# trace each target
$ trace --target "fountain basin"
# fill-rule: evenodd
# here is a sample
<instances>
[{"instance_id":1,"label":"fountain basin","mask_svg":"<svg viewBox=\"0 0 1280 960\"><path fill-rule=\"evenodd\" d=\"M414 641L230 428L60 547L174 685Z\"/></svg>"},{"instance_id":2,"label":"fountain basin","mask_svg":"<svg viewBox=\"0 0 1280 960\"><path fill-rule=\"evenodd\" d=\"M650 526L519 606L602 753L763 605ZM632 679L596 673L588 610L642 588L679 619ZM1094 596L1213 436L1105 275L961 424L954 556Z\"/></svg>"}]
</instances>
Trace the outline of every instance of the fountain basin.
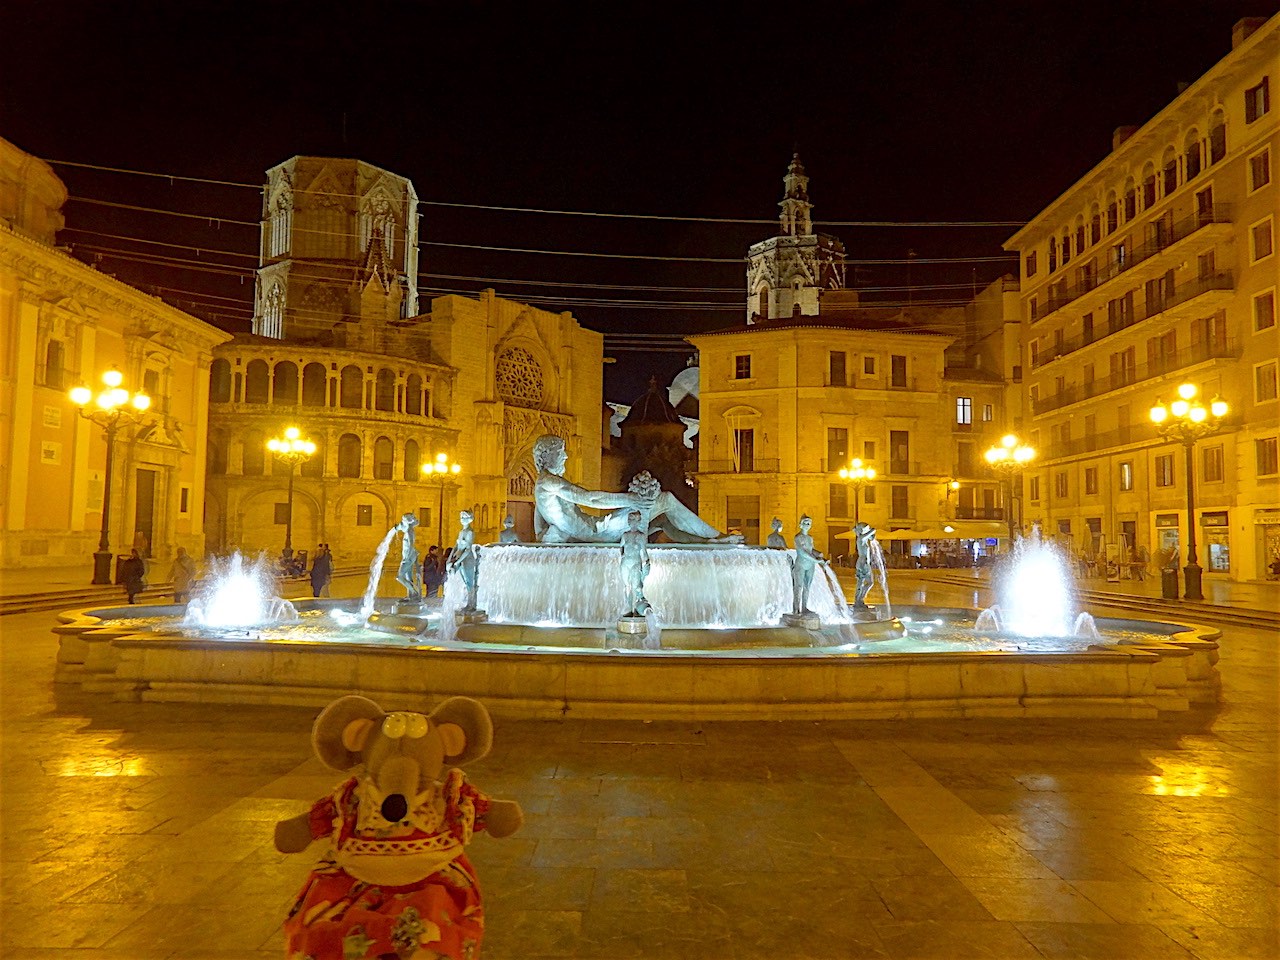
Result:
<instances>
[{"instance_id":1,"label":"fountain basin","mask_svg":"<svg viewBox=\"0 0 1280 960\"><path fill-rule=\"evenodd\" d=\"M468 625L449 643L363 631L333 632L327 637L193 637L156 621L179 607L122 607L76 611L61 615L58 679L128 700L322 705L345 693L362 693L388 705L421 707L423 702L457 694L479 697L498 717L660 719L891 719L921 717L1079 717L1148 718L1218 699L1217 630L1191 624L1099 619L1102 630L1125 632L1127 639L1101 644L1079 641L1069 647L966 652L911 638L845 642L836 634L826 646L784 646L779 632L770 646L738 645L713 649L610 650L599 629L521 627L520 646L465 638L489 626ZM939 623L972 622L977 611L903 607L894 612ZM297 601L300 613L337 606L340 601ZM541 629L549 642L535 643Z\"/></svg>"}]
</instances>

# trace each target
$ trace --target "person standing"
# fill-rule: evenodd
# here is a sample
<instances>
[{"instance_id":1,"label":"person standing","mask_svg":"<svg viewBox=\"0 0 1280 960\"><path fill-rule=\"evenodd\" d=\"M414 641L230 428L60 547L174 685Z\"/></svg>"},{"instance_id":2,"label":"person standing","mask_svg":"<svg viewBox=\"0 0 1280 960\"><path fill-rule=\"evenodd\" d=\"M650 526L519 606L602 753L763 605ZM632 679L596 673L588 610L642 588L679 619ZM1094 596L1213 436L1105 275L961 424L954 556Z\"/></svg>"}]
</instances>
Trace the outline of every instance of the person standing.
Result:
<instances>
[{"instance_id":1,"label":"person standing","mask_svg":"<svg viewBox=\"0 0 1280 960\"><path fill-rule=\"evenodd\" d=\"M321 544L313 560L310 574L310 578L314 597L330 597L329 588L333 573L332 556L329 551L326 544Z\"/></svg>"},{"instance_id":2,"label":"person standing","mask_svg":"<svg viewBox=\"0 0 1280 960\"><path fill-rule=\"evenodd\" d=\"M136 596L145 589L145 580L146 566L137 547L131 550L131 556L121 564L121 580L128 597L128 602L134 605Z\"/></svg>"},{"instance_id":3,"label":"person standing","mask_svg":"<svg viewBox=\"0 0 1280 960\"><path fill-rule=\"evenodd\" d=\"M175 604L185 604L188 600L196 574L196 567L193 559L182 546L178 546L170 571L170 578L173 584L173 598Z\"/></svg>"},{"instance_id":4,"label":"person standing","mask_svg":"<svg viewBox=\"0 0 1280 960\"><path fill-rule=\"evenodd\" d=\"M429 598L436 597L445 579L443 558L441 554L439 545L433 545L424 559L423 564L422 576L424 597Z\"/></svg>"}]
</instances>

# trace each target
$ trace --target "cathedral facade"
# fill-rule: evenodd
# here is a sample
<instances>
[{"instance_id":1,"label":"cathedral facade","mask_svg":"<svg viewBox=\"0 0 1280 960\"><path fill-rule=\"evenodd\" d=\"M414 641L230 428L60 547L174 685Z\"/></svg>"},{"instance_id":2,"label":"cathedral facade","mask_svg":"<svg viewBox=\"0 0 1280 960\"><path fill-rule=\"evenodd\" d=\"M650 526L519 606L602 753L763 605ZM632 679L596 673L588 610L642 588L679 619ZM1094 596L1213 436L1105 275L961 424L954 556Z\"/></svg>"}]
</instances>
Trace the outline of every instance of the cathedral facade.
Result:
<instances>
[{"instance_id":1,"label":"cathedral facade","mask_svg":"<svg viewBox=\"0 0 1280 960\"><path fill-rule=\"evenodd\" d=\"M603 337L582 327L570 313L552 313L484 291L475 297L452 295L435 298L424 312L418 307L418 199L410 181L357 160L296 157L267 172L254 330L217 349L210 376L209 536L213 547L279 552L290 519L295 549L328 543L340 563L364 561L403 513L419 516L419 544L452 544L460 508L473 509L478 540L495 540L505 514L512 513L523 538L532 539L533 493L532 442L544 432L563 436L569 445L569 478L588 486L598 484L600 471ZM292 425L317 444L316 455L296 469L292 511L288 510L288 470L266 450L266 441ZM440 456L460 467L457 473L422 472Z\"/></svg>"}]
</instances>

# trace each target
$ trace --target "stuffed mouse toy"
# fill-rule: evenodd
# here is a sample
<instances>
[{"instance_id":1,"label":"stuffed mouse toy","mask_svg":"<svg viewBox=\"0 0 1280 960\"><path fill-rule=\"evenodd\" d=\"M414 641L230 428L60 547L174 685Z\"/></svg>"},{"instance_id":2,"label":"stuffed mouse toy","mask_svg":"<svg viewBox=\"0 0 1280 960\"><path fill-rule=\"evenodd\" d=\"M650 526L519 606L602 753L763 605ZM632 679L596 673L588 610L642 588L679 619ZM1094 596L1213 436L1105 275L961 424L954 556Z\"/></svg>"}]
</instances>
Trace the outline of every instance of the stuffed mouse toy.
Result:
<instances>
[{"instance_id":1,"label":"stuffed mouse toy","mask_svg":"<svg viewBox=\"0 0 1280 960\"><path fill-rule=\"evenodd\" d=\"M312 740L317 758L339 772L363 768L305 813L275 825L275 846L282 853L300 852L317 839L329 837L332 847L308 877L285 923L287 957L305 960L477 960L483 933L483 912L475 872L463 850L475 830L486 830L495 837L509 836L521 826L524 817L517 802L490 799L475 789L456 766L484 756L492 745L492 722L482 703L461 696L448 699L430 713L386 712L368 698L347 695L326 707L315 721Z\"/></svg>"}]
</instances>

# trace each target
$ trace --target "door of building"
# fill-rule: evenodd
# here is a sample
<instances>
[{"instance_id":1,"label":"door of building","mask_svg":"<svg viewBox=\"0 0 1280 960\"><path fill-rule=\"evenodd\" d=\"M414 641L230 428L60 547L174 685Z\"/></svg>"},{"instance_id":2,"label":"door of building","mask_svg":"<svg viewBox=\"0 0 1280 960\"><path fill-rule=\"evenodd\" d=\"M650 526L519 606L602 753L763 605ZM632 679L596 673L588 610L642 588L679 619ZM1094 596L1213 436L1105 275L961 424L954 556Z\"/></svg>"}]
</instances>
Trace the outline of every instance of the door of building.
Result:
<instances>
[{"instance_id":1,"label":"door of building","mask_svg":"<svg viewBox=\"0 0 1280 960\"><path fill-rule=\"evenodd\" d=\"M753 545L760 545L760 504L759 497L727 496L726 501L727 530L739 532L743 535L745 543Z\"/></svg>"},{"instance_id":2,"label":"door of building","mask_svg":"<svg viewBox=\"0 0 1280 960\"><path fill-rule=\"evenodd\" d=\"M154 534L158 470L138 468L136 472L136 485L134 535L134 544L143 556L148 557L152 556L152 543Z\"/></svg>"}]
</instances>

